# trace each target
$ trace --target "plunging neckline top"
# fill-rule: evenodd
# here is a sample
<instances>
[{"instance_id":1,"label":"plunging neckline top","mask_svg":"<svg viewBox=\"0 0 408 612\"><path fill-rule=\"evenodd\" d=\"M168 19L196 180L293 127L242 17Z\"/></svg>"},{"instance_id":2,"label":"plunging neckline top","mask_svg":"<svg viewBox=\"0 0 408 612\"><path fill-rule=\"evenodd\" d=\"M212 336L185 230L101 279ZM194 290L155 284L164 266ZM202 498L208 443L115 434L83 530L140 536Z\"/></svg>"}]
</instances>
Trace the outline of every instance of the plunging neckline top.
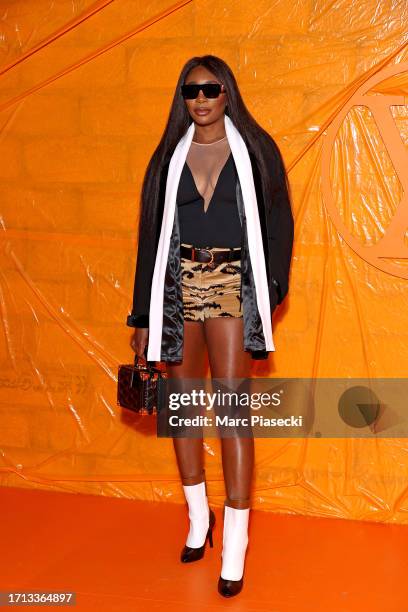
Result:
<instances>
[{"instance_id":1,"label":"plunging neckline top","mask_svg":"<svg viewBox=\"0 0 408 612\"><path fill-rule=\"evenodd\" d=\"M197 143L193 139L186 159L186 163L193 179L197 192L203 199L204 212L207 213L221 174L231 154L227 136L212 143Z\"/></svg>"},{"instance_id":2,"label":"plunging neckline top","mask_svg":"<svg viewBox=\"0 0 408 612\"><path fill-rule=\"evenodd\" d=\"M241 229L236 198L236 187L237 173L231 150L226 136L222 139L210 144L192 142L181 174L177 196L177 203L179 216L181 241L199 247L211 246L226 247L239 247L241 243Z\"/></svg>"}]
</instances>

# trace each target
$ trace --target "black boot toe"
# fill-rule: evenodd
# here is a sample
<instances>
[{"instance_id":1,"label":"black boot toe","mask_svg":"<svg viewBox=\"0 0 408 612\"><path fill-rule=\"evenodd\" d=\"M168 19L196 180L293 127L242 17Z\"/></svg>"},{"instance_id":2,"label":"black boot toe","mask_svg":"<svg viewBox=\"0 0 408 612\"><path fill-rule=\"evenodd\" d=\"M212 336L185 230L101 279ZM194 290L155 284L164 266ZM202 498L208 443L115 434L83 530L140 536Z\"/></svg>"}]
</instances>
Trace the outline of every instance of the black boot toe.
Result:
<instances>
[{"instance_id":1,"label":"black boot toe","mask_svg":"<svg viewBox=\"0 0 408 612\"><path fill-rule=\"evenodd\" d=\"M218 583L218 591L222 596L227 597L231 597L236 595L242 590L243 582L243 578L237 581L223 579L220 575Z\"/></svg>"}]
</instances>

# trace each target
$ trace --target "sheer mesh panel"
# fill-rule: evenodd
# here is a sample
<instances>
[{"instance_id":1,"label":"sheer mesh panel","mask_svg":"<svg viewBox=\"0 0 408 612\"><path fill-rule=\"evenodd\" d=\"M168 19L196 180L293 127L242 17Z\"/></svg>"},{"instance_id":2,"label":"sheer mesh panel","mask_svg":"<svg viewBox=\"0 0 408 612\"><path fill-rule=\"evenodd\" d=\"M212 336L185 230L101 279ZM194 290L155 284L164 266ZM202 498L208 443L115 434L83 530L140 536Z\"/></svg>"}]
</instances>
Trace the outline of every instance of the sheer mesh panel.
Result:
<instances>
[{"instance_id":1,"label":"sheer mesh panel","mask_svg":"<svg viewBox=\"0 0 408 612\"><path fill-rule=\"evenodd\" d=\"M204 199L204 211L207 212L208 207L216 186L219 175L231 152L228 141L227 136L222 139L210 144L203 144L192 141L186 160L194 178L196 186L198 191Z\"/></svg>"}]
</instances>

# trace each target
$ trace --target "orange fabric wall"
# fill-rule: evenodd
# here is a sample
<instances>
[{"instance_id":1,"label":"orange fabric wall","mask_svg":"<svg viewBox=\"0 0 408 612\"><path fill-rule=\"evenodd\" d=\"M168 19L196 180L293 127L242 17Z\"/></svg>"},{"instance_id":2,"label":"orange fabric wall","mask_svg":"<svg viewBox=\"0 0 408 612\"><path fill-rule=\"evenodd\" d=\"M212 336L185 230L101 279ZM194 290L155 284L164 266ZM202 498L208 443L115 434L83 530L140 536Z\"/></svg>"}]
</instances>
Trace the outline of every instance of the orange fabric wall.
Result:
<instances>
[{"instance_id":1,"label":"orange fabric wall","mask_svg":"<svg viewBox=\"0 0 408 612\"><path fill-rule=\"evenodd\" d=\"M0 298L1 317L0 484L173 502L184 502L171 439L157 439L152 421L134 419L116 405L117 366L133 360L129 345L131 330L124 325L132 299L139 195L144 169L163 129L179 71L189 56L210 53L223 57L233 68L248 108L278 142L289 170L295 220L295 241L289 297L274 315L275 354L254 366L254 376L291 377L404 377L408 364L407 247L401 203L407 191L401 171L408 140L407 93L406 3L347 0L296 3L286 0L166 2L10 0L1 6L0 165L1 193ZM257 439L253 506L270 511L400 523L407 522L407 441L392 439ZM211 504L222 505L224 497L219 441L211 438L205 442L208 488ZM385 251L378 246L399 209L399 218ZM389 121L400 133L390 141Z\"/></svg>"}]
</instances>

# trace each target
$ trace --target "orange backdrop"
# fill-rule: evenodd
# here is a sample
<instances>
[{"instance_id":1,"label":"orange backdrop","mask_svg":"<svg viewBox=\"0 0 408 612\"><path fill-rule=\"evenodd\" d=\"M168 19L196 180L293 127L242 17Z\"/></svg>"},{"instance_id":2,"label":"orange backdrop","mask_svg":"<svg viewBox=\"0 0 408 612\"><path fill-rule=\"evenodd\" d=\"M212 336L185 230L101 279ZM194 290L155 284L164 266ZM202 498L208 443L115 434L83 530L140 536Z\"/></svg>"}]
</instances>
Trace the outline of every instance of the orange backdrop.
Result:
<instances>
[{"instance_id":1,"label":"orange backdrop","mask_svg":"<svg viewBox=\"0 0 408 612\"><path fill-rule=\"evenodd\" d=\"M184 502L171 440L156 438L153 419L138 419L116 406L117 364L131 362L130 331L125 324L132 298L139 196L144 169L164 127L179 71L190 56L211 52L224 58L234 71L249 109L278 142L288 167L295 219L295 241L289 296L274 315L275 354L254 366L254 376L289 377L404 377L408 365L407 242L408 210L406 178L408 59L404 43L407 3L351 0L293 2L289 0L149 2L129 0L77 1L9 0L2 5L0 116L1 241L0 246L1 369L0 402L0 481L2 485L175 502ZM277 512L401 523L408 522L406 439L257 439L253 507ZM205 443L209 501L221 507L224 497L219 440L209 438Z\"/></svg>"}]
</instances>

